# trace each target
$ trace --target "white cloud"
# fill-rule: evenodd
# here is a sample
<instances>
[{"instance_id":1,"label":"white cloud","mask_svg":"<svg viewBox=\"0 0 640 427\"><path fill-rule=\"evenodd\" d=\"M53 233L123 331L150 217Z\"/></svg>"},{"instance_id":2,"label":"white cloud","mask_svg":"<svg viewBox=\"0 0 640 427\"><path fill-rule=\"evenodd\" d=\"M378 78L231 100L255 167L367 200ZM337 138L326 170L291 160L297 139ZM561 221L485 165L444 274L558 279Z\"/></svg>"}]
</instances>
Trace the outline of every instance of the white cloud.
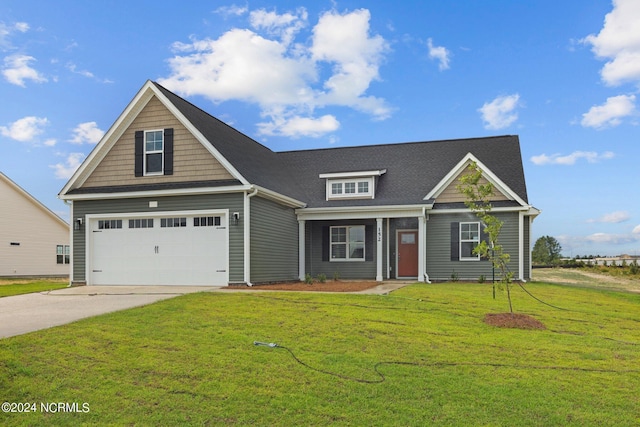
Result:
<instances>
[{"instance_id":1,"label":"white cloud","mask_svg":"<svg viewBox=\"0 0 640 427\"><path fill-rule=\"evenodd\" d=\"M382 120L388 118L392 112L383 99L364 95L372 81L379 79L378 69L383 59L383 54L389 50L389 45L380 35L370 37L369 30L370 12L364 8L342 15L335 12L328 12L321 16L318 23L313 30L313 44L310 51L315 62L326 62L333 65L333 74L322 86L329 91L318 94L316 102L320 105L338 105L347 106L371 114L377 119Z\"/></svg>"},{"instance_id":2,"label":"white cloud","mask_svg":"<svg viewBox=\"0 0 640 427\"><path fill-rule=\"evenodd\" d=\"M627 82L640 82L640 24L640 3L636 0L613 0L613 10L605 16L604 26L597 35L591 34L581 41L592 46L592 50L597 57L608 61L601 71L602 80L609 85L615 86Z\"/></svg>"},{"instance_id":3,"label":"white cloud","mask_svg":"<svg viewBox=\"0 0 640 427\"><path fill-rule=\"evenodd\" d=\"M29 24L25 22L17 22L11 25L7 25L3 22L0 22L0 49L4 50L8 50L12 48L9 38L17 32L26 33L30 28Z\"/></svg>"},{"instance_id":4,"label":"white cloud","mask_svg":"<svg viewBox=\"0 0 640 427\"><path fill-rule=\"evenodd\" d=\"M636 235L640 235L640 225L637 225L632 231L633 234Z\"/></svg>"},{"instance_id":5,"label":"white cloud","mask_svg":"<svg viewBox=\"0 0 640 427\"><path fill-rule=\"evenodd\" d=\"M263 123L258 124L259 130L261 134L270 135L280 135L295 138L303 136L312 137L318 137L334 131L338 129L340 125L337 119L331 115L325 115L317 119L297 116L281 120L277 122Z\"/></svg>"},{"instance_id":6,"label":"white cloud","mask_svg":"<svg viewBox=\"0 0 640 427\"><path fill-rule=\"evenodd\" d=\"M300 7L295 13L280 14L259 10L249 13L249 19L253 29L231 29L216 39L191 39L190 43L175 42L173 46L176 55L168 61L171 69L170 77L158 80L162 85L184 96L202 95L217 103L229 100L238 100L258 105L267 122L258 123L258 130L265 134L273 135L318 137L339 127L338 119L331 115L316 116L315 110L328 106L346 106L371 115L375 120L390 117L391 111L384 99L366 95L371 82L379 79L379 67L389 46L381 36L371 36L369 30L369 11L362 9L342 14L332 11L324 13L313 28L310 43L295 43L295 38L307 24L307 11Z\"/></svg>"},{"instance_id":7,"label":"white cloud","mask_svg":"<svg viewBox=\"0 0 640 427\"><path fill-rule=\"evenodd\" d=\"M439 62L439 68L442 72L442 70L446 70L450 68L449 64L450 58L450 51L444 47L440 46L434 46L431 38L428 38L427 44L429 51L429 58L433 59L437 59Z\"/></svg>"},{"instance_id":8,"label":"white cloud","mask_svg":"<svg viewBox=\"0 0 640 427\"><path fill-rule=\"evenodd\" d=\"M11 123L8 127L0 126L0 134L15 140L23 142L29 142L33 141L35 137L43 133L44 129L43 129L49 122L47 118L43 118L32 116L28 116Z\"/></svg>"},{"instance_id":9,"label":"white cloud","mask_svg":"<svg viewBox=\"0 0 640 427\"><path fill-rule=\"evenodd\" d=\"M613 244L615 245L632 243L636 241L640 240L640 236L633 234L623 234L601 233L595 233L586 237L585 239L587 242L601 244Z\"/></svg>"},{"instance_id":10,"label":"white cloud","mask_svg":"<svg viewBox=\"0 0 640 427\"><path fill-rule=\"evenodd\" d=\"M587 113L584 113L581 122L582 126L587 127L591 127L599 129L616 126L621 123L621 118L635 114L635 95L618 95L620 96L609 97L603 105L591 107Z\"/></svg>"},{"instance_id":11,"label":"white cloud","mask_svg":"<svg viewBox=\"0 0 640 427\"><path fill-rule=\"evenodd\" d=\"M74 174L77 169L81 164L85 156L83 153L70 153L64 163L58 163L50 166L54 171L55 177L59 179L69 179Z\"/></svg>"},{"instance_id":12,"label":"white cloud","mask_svg":"<svg viewBox=\"0 0 640 427\"><path fill-rule=\"evenodd\" d=\"M25 80L31 80L39 84L48 80L28 64L36 59L31 56L19 54L11 55L4 58L4 68L2 73L8 82L25 88Z\"/></svg>"},{"instance_id":13,"label":"white cloud","mask_svg":"<svg viewBox=\"0 0 640 427\"><path fill-rule=\"evenodd\" d=\"M248 5L242 6L238 6L234 4L230 6L222 6L214 10L214 13L219 14L227 18L231 16L240 16L248 12Z\"/></svg>"},{"instance_id":14,"label":"white cloud","mask_svg":"<svg viewBox=\"0 0 640 427\"><path fill-rule=\"evenodd\" d=\"M614 212L608 213L596 219L591 219L586 222L592 223L598 222L607 223L619 223L624 222L630 219L630 214L626 211L618 211Z\"/></svg>"},{"instance_id":15,"label":"white cloud","mask_svg":"<svg viewBox=\"0 0 640 427\"><path fill-rule=\"evenodd\" d=\"M556 165L573 165L580 159L584 159L589 163L596 163L602 160L608 160L615 157L614 153L608 151L600 154L592 151L576 151L568 155L555 154L551 155L542 154L537 156L532 156L530 159L534 164L539 165L555 164Z\"/></svg>"},{"instance_id":16,"label":"white cloud","mask_svg":"<svg viewBox=\"0 0 640 427\"><path fill-rule=\"evenodd\" d=\"M264 29L267 34L280 37L284 45L289 45L295 36L301 29L305 27L308 16L306 9L298 7L297 14L286 13L279 16L276 12L268 12L263 9L252 11L249 15L251 26L257 30Z\"/></svg>"},{"instance_id":17,"label":"white cloud","mask_svg":"<svg viewBox=\"0 0 640 427\"><path fill-rule=\"evenodd\" d=\"M520 94L512 94L514 95L503 96L499 96L489 103L485 103L478 111L482 114L482 119L485 123L485 128L495 130L505 128L509 126L518 119L518 115L515 111L519 104Z\"/></svg>"},{"instance_id":18,"label":"white cloud","mask_svg":"<svg viewBox=\"0 0 640 427\"><path fill-rule=\"evenodd\" d=\"M86 123L81 123L74 128L73 133L73 137L68 141L75 144L81 144L86 143L95 144L99 142L105 132L103 130L99 129L96 122L84 122Z\"/></svg>"}]
</instances>

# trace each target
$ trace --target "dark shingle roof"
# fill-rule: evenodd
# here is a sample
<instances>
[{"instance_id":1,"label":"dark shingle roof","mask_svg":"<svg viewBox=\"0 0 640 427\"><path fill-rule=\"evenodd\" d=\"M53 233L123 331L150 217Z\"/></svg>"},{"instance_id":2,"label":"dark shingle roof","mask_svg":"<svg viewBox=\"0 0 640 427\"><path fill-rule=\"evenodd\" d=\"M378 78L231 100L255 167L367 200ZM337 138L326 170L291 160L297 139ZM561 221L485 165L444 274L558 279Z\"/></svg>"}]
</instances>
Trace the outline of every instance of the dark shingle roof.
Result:
<instances>
[{"instance_id":1,"label":"dark shingle roof","mask_svg":"<svg viewBox=\"0 0 640 427\"><path fill-rule=\"evenodd\" d=\"M156 85L166 97L249 182L304 202L311 207L423 204L425 195L435 187L467 154L471 153L484 164L523 200L528 203L524 174L518 136L512 135L451 140L373 145L281 152L275 152L229 126L161 86ZM386 168L386 173L378 178L375 199L361 200L326 200L325 180L318 177L323 173L382 170Z\"/></svg>"}]
</instances>

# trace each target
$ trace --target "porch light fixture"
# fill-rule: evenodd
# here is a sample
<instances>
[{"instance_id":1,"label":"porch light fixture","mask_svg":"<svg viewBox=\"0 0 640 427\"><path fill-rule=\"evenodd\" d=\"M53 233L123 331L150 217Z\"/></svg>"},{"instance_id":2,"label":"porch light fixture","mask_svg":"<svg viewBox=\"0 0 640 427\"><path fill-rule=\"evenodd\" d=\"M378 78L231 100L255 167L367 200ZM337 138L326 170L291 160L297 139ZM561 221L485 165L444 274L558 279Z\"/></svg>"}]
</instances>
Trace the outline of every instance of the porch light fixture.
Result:
<instances>
[{"instance_id":1,"label":"porch light fixture","mask_svg":"<svg viewBox=\"0 0 640 427\"><path fill-rule=\"evenodd\" d=\"M79 229L80 231L83 222L83 218L76 218L74 222L74 230L78 231Z\"/></svg>"}]
</instances>

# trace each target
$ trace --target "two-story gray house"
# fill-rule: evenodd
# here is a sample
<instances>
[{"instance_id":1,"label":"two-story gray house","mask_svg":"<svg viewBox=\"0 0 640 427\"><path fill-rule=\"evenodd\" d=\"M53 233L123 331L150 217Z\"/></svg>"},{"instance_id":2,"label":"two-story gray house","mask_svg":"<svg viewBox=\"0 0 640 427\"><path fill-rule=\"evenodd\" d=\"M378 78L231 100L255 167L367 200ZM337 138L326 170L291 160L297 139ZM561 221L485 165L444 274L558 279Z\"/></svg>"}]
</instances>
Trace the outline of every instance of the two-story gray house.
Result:
<instances>
[{"instance_id":1,"label":"two-story gray house","mask_svg":"<svg viewBox=\"0 0 640 427\"><path fill-rule=\"evenodd\" d=\"M422 281L491 277L491 263L471 253L482 235L482 224L464 205L462 196L455 190L457 179L471 161L476 162L496 190L492 212L504 221L501 241L511 255L510 267L518 281L531 277L530 249L531 223L540 212L529 204L518 137L508 136L279 152L274 152L154 82L148 80L58 195L71 202L72 234L72 283L92 285L209 285L246 284L295 280L324 273L330 278L379 280L404 278Z\"/></svg>"}]
</instances>

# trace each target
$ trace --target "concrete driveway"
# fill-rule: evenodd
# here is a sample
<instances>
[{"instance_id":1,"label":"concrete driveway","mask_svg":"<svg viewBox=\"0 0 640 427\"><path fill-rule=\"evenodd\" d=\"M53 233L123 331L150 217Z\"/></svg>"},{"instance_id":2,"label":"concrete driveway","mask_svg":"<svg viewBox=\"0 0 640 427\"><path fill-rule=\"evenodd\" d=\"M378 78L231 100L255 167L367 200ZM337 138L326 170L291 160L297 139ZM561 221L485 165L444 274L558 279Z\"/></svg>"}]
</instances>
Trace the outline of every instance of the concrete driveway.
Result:
<instances>
[{"instance_id":1,"label":"concrete driveway","mask_svg":"<svg viewBox=\"0 0 640 427\"><path fill-rule=\"evenodd\" d=\"M69 323L77 320L102 314L150 304L162 300L189 293L218 290L217 287L171 286L84 286L80 287L66 288L49 292L27 294L0 298L0 339Z\"/></svg>"}]
</instances>

